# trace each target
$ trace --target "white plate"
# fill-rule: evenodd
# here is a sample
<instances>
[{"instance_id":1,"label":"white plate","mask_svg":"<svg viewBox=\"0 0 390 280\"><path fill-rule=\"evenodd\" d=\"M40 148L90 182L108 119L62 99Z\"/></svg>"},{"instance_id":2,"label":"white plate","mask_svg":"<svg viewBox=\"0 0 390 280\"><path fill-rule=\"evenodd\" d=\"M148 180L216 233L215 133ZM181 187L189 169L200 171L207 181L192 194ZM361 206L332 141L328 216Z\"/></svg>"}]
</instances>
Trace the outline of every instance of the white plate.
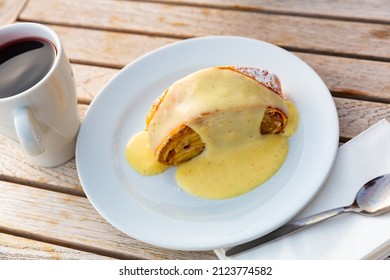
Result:
<instances>
[{"instance_id":1,"label":"white plate","mask_svg":"<svg viewBox=\"0 0 390 280\"><path fill-rule=\"evenodd\" d=\"M331 169L338 147L338 117L332 97L320 77L304 62L289 52L268 43L241 37L214 36L186 40L158 49L136 60L124 68L107 84L93 101L86 115L78 136L76 151L77 168L82 185L88 198L100 214L115 227L136 239L161 247L185 250L201 250L227 247L267 233L291 219L316 195ZM124 154L125 147L129 138L137 132L145 128L145 116L151 104L170 84L196 70L216 65L233 65L256 66L277 73L281 80L284 92L297 106L300 113L300 124L297 132L290 140L290 150L285 163L275 176L260 187L242 196L228 200L203 200L187 194L179 189L174 177L174 168L158 176L146 177L139 175L128 166Z\"/></svg>"}]
</instances>

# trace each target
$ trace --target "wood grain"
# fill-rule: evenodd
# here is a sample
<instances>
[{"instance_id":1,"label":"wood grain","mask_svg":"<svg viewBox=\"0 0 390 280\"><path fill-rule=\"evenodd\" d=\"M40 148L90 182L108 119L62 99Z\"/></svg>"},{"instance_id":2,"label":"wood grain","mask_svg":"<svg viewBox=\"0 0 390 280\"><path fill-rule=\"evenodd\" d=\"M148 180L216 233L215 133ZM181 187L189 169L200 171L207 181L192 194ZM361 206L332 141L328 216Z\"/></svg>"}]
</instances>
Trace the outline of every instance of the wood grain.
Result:
<instances>
[{"instance_id":1,"label":"wood grain","mask_svg":"<svg viewBox=\"0 0 390 280\"><path fill-rule=\"evenodd\" d=\"M65 25L71 25L97 29L149 34L183 38L210 35L236 35L250 37L267 41L294 50L304 50L310 52L318 52L390 61L390 33L388 24L363 23L280 15L274 15L217 9L140 2L118 1L78 1L56 0L29 0L26 9L20 14L20 19Z\"/></svg>"},{"instance_id":2,"label":"wood grain","mask_svg":"<svg viewBox=\"0 0 390 280\"><path fill-rule=\"evenodd\" d=\"M157 48L176 41L175 39L123 33L94 30L83 28L68 27L49 25L58 34L62 41L66 52L68 56L73 63L93 65L116 68L120 68L144 54Z\"/></svg>"},{"instance_id":3,"label":"wood grain","mask_svg":"<svg viewBox=\"0 0 390 280\"><path fill-rule=\"evenodd\" d=\"M58 33L62 40L70 60L76 62L84 59L86 64L99 65L114 65L118 70L145 53L178 40L139 35L123 34L119 35L115 32L90 30L79 28L65 27L52 25L51 27ZM297 52L292 52L311 66L324 80L330 90L335 93L347 97L360 99L390 101L390 64L385 62L312 54ZM90 67L74 64L75 77L77 82L79 97L82 102L90 102L95 95L103 86L117 71L113 69L98 67ZM106 38L112 38L116 40L109 40L104 45L100 42ZM74 45L74 38L78 39L78 43ZM77 47L80 45L84 46L84 48ZM129 46L129 39L132 43ZM131 51L128 50L131 45Z\"/></svg>"},{"instance_id":4,"label":"wood grain","mask_svg":"<svg viewBox=\"0 0 390 280\"><path fill-rule=\"evenodd\" d=\"M340 131L340 136L343 141L347 140L354 137L376 123L384 118L390 119L390 104L375 102L360 101L358 100L339 98L334 98L338 113L339 117Z\"/></svg>"},{"instance_id":5,"label":"wood grain","mask_svg":"<svg viewBox=\"0 0 390 280\"><path fill-rule=\"evenodd\" d=\"M216 259L214 252L199 252L166 250L143 243L131 238L112 227L97 213L86 198L14 184L0 181L0 214L1 221L0 232L14 229L17 233L24 232L27 236L30 231L33 235L40 236L44 239L48 239L50 243L65 244L69 247L112 257L128 259L190 259L194 258L207 259Z\"/></svg>"},{"instance_id":6,"label":"wood grain","mask_svg":"<svg viewBox=\"0 0 390 280\"><path fill-rule=\"evenodd\" d=\"M78 102L84 104L89 104L92 100L100 91L109 80L114 77L114 76L119 70L110 68L93 66L88 65L72 64L72 67L74 74L77 90Z\"/></svg>"},{"instance_id":7,"label":"wood grain","mask_svg":"<svg viewBox=\"0 0 390 280\"><path fill-rule=\"evenodd\" d=\"M24 6L27 1L28 0L0 0L0 26L12 23L16 20L20 12Z\"/></svg>"},{"instance_id":8,"label":"wood grain","mask_svg":"<svg viewBox=\"0 0 390 280\"><path fill-rule=\"evenodd\" d=\"M266 0L179 0L146 0L152 2L193 5L209 7L214 7L228 9L234 9L250 11L256 11L268 13L287 14L315 17L320 17L337 18L360 21L362 20L369 21L377 21L390 22L390 4L388 1L374 0L355 0L337 1L285 0L272 1Z\"/></svg>"},{"instance_id":9,"label":"wood grain","mask_svg":"<svg viewBox=\"0 0 390 280\"><path fill-rule=\"evenodd\" d=\"M390 64L385 62L381 62L358 59L345 58L332 56L307 54L296 52L294 54L301 58L313 68L322 78L332 93L338 96L342 95L343 97L375 101L390 102Z\"/></svg>"},{"instance_id":10,"label":"wood grain","mask_svg":"<svg viewBox=\"0 0 390 280\"><path fill-rule=\"evenodd\" d=\"M81 251L68 248L34 240L0 233L0 260L108 260L112 258Z\"/></svg>"}]
</instances>

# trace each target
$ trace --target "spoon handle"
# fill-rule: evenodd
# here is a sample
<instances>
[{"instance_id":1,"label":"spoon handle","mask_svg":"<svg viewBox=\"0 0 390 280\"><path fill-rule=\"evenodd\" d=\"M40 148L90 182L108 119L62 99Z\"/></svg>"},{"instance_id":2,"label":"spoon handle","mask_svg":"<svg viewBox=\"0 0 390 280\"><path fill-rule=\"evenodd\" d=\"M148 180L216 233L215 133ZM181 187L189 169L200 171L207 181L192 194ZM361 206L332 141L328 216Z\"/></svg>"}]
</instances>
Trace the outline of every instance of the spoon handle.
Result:
<instances>
[{"instance_id":1,"label":"spoon handle","mask_svg":"<svg viewBox=\"0 0 390 280\"><path fill-rule=\"evenodd\" d=\"M243 252L256 247L281 238L289 234L293 233L324 220L325 220L343 213L349 212L353 209L349 206L344 207L339 207L306 217L304 218L289 222L275 230L263 236L248 242L238 245L226 250L225 255L229 257L230 256Z\"/></svg>"}]
</instances>

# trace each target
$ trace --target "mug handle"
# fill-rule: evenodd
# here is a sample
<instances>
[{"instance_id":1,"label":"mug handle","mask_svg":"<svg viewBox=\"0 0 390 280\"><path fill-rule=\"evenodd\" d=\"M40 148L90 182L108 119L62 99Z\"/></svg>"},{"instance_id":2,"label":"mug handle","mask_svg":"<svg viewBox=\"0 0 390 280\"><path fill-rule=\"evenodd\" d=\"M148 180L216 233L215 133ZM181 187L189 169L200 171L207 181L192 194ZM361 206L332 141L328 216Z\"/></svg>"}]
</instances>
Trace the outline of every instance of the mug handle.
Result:
<instances>
[{"instance_id":1,"label":"mug handle","mask_svg":"<svg viewBox=\"0 0 390 280\"><path fill-rule=\"evenodd\" d=\"M18 107L14 112L14 123L17 135L20 143L22 147L26 152L32 156L36 156L42 154L45 149L45 145L44 141L46 132L43 126L39 124L29 108L25 107Z\"/></svg>"}]
</instances>

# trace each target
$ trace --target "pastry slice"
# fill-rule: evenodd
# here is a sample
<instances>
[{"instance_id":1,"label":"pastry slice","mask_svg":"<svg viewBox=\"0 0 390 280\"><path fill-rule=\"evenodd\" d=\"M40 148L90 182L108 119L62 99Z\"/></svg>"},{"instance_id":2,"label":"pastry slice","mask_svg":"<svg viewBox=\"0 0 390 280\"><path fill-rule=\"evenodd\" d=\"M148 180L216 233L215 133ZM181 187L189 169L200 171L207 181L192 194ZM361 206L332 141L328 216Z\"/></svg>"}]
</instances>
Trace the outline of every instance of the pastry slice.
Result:
<instances>
[{"instance_id":1,"label":"pastry slice","mask_svg":"<svg viewBox=\"0 0 390 280\"><path fill-rule=\"evenodd\" d=\"M248 108L257 108L265 112L259 120L258 129L258 134L277 134L282 132L288 121L287 107L285 106L279 78L266 70L250 67L222 66L199 71L173 84L159 97L155 100L146 117L146 125L149 136L150 146L157 160L161 163L168 166L174 166L186 161L200 154L205 149L206 145L194 124L203 118L208 118L229 111L242 111ZM246 92L247 87L251 89L250 94ZM238 88L239 90L231 91Z\"/></svg>"}]
</instances>

